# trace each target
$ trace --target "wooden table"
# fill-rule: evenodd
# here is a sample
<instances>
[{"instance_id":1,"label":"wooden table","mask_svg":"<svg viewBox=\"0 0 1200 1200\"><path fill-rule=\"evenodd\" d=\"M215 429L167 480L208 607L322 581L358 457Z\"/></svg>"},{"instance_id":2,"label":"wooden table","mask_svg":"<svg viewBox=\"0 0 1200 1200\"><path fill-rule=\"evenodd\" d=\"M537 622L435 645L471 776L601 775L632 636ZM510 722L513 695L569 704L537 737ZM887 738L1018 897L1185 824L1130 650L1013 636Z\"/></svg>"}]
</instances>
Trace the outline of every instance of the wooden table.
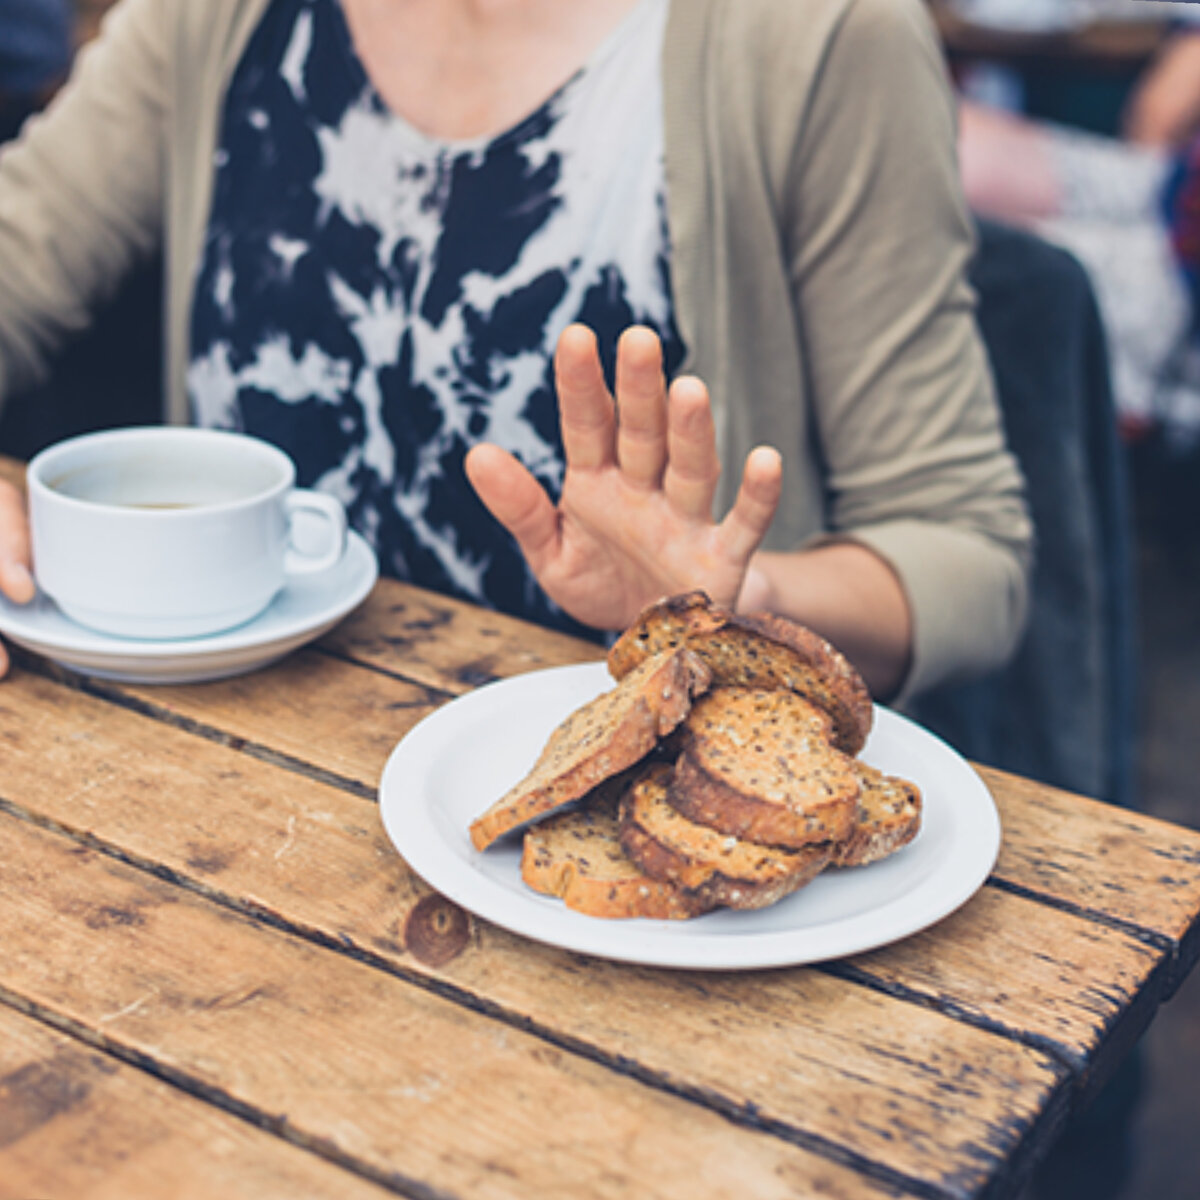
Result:
<instances>
[{"instance_id":1,"label":"wooden table","mask_svg":"<svg viewBox=\"0 0 1200 1200\"><path fill-rule=\"evenodd\" d=\"M844 962L744 974L669 972L591 960L514 937L433 895L392 850L374 803L380 771L395 742L427 712L487 680L593 656L596 648L385 580L359 611L320 642L255 675L193 686L135 686L84 679L23 654L0 692L0 1196L13 1200L445 1197L839 1197L1011 1197L1070 1112L1099 1085L1191 968L1200 949L1200 835L991 771L983 772L1002 813L1005 840L994 876L963 909L920 936Z\"/></svg>"}]
</instances>

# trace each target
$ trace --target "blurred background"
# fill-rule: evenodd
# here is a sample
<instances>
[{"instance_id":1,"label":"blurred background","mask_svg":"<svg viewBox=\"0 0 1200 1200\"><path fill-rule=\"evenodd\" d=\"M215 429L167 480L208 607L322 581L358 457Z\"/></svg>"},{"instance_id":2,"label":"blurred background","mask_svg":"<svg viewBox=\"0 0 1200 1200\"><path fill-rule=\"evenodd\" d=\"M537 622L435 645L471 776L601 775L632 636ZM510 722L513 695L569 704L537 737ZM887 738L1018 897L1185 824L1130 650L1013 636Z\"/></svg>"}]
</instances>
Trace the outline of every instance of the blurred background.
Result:
<instances>
[{"instance_id":1,"label":"blurred background","mask_svg":"<svg viewBox=\"0 0 1200 1200\"><path fill-rule=\"evenodd\" d=\"M1044 560L1086 533L1091 592L1099 599L1095 650L1106 699L1087 762L1073 766L1068 756L1015 757L1000 736L950 726L953 716L975 708L961 700L917 714L973 756L1200 830L1196 729L1200 727L1200 149L1200 4L1123 0L928 0L960 102L960 157L968 200L981 223L981 250L975 274L984 330L1011 432L1030 477L1060 484L1061 463L1083 462L1074 493L1051 489L1042 498ZM1195 970L1089 1113L1068 1132L1021 1200L1191 1200L1200 1195L1200 971ZM0 452L27 458L48 442L101 425L155 422L161 381L159 266L154 262L123 286L86 337L63 354L52 379L8 404L0 416ZM0 141L11 137L50 100L113 0L0 0ZM1047 716L1064 725L1071 694L1046 695ZM1060 530L1064 513L1077 507L1088 521ZM1020 666L1037 672L1037 645Z\"/></svg>"},{"instance_id":2,"label":"blurred background","mask_svg":"<svg viewBox=\"0 0 1200 1200\"><path fill-rule=\"evenodd\" d=\"M987 163L974 158L967 124L960 149L972 207L1033 230L1077 257L1092 284L1106 329L1119 449L1127 475L1134 646L1132 803L1151 815L1200 830L1195 730L1200 719L1200 374L1191 372L1196 306L1187 286L1171 293L1179 262L1169 263L1170 284L1152 264L1180 229L1171 227L1170 186L1195 160L1200 121L1200 5L1139 0L933 0L931 5L964 106L999 116L1002 134L993 169L1017 179L1038 178L1058 153L1066 178L1062 194L1001 195ZM1028 1198L1113 1197L1117 1200L1190 1200L1200 1194L1200 1141L1195 1113L1200 1102L1200 979L1195 972L1162 1010L1137 1051L1135 1064L1113 1083L1091 1125L1070 1134L1028 1191ZM1031 127L1047 131L1045 139L1025 136Z\"/></svg>"}]
</instances>

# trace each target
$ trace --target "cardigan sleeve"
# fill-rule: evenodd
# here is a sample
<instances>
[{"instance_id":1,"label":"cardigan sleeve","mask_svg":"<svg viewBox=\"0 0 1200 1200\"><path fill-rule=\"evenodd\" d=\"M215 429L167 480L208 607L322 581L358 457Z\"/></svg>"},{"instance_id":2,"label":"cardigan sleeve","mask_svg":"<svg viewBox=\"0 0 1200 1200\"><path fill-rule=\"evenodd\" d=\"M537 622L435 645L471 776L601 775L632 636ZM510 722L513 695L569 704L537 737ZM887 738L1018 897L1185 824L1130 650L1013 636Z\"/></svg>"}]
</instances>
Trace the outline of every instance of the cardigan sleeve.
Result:
<instances>
[{"instance_id":1,"label":"cardigan sleeve","mask_svg":"<svg viewBox=\"0 0 1200 1200\"><path fill-rule=\"evenodd\" d=\"M1007 660L1021 634L1026 610L1032 536L1020 471L1008 450L966 272L974 246L974 230L962 196L955 153L955 112L940 47L921 0L851 0L826 48L797 141L789 181L788 263L827 489L827 537L854 539L870 547L892 566L905 589L914 623L913 662L900 699L949 679L983 673Z\"/></svg>"},{"instance_id":2,"label":"cardigan sleeve","mask_svg":"<svg viewBox=\"0 0 1200 1200\"><path fill-rule=\"evenodd\" d=\"M115 291L125 274L159 244L163 225L165 112L167 101L162 0L125 0L107 15L98 38L81 52L72 76L45 113L31 118L21 136L0 153L0 400L45 376L52 354L74 333L87 327L96 308Z\"/></svg>"}]
</instances>

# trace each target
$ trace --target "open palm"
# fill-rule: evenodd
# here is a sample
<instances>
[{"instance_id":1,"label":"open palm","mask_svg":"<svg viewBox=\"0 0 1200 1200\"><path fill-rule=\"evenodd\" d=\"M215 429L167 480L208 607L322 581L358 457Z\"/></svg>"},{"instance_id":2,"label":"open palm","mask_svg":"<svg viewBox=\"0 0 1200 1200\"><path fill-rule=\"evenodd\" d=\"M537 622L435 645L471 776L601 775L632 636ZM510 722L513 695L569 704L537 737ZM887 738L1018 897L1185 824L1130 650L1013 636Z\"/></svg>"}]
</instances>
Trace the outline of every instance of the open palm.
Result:
<instances>
[{"instance_id":1,"label":"open palm","mask_svg":"<svg viewBox=\"0 0 1200 1200\"><path fill-rule=\"evenodd\" d=\"M720 469L708 392L701 380L684 376L665 386L659 337L646 327L626 330L618 345L615 400L606 387L594 336L585 326L572 325L559 338L555 366L566 467L559 503L555 506L539 483L512 455L493 445L476 446L467 457L467 474L485 505L516 539L541 586L560 607L585 624L604 629L624 629L646 604L667 594L701 587L718 603L733 606L741 592L750 561L774 515L781 491L781 462L776 450L761 446L748 456L735 505L719 524L713 520L712 507Z\"/></svg>"}]
</instances>

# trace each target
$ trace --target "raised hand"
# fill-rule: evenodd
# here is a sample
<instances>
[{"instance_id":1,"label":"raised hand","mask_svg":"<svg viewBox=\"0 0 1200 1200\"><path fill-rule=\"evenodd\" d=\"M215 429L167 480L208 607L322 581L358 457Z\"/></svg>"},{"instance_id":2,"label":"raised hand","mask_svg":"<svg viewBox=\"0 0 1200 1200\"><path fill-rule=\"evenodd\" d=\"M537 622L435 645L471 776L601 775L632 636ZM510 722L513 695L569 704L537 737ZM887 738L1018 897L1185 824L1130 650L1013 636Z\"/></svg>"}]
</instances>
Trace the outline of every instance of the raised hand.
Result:
<instances>
[{"instance_id":1,"label":"raised hand","mask_svg":"<svg viewBox=\"0 0 1200 1200\"><path fill-rule=\"evenodd\" d=\"M618 346L615 401L607 389L593 333L582 325L572 325L559 338L555 366L566 467L560 501L556 507L539 483L512 455L494 445L478 445L466 458L467 475L489 511L514 535L541 586L560 607L585 624L604 629L624 629L646 604L667 594L702 587L717 603L733 607L744 590L750 560L766 533L779 502L783 468L777 451L761 446L748 455L735 505L718 524L711 511L720 469L711 407L705 384L693 377L680 377L666 388L659 337L650 329L635 327L624 332Z\"/></svg>"}]
</instances>

